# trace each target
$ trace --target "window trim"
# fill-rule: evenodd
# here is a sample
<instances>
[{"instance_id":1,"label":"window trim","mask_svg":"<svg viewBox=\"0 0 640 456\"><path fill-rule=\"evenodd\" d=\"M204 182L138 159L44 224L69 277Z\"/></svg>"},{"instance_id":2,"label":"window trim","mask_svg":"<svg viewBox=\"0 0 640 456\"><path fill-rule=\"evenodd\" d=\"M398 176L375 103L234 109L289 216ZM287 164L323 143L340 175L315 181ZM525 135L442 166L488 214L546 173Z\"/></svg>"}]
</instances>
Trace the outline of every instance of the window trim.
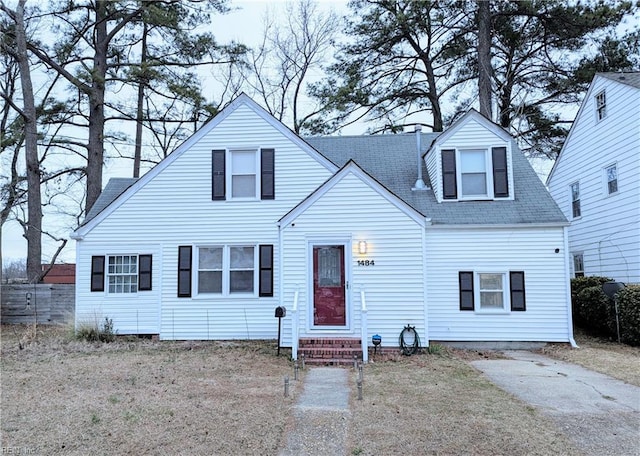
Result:
<instances>
[{"instance_id":1,"label":"window trim","mask_svg":"<svg viewBox=\"0 0 640 456\"><path fill-rule=\"evenodd\" d=\"M579 219L582 215L581 208L580 181L575 181L569 185L569 194L570 208L570 212L572 216L572 219ZM576 189L577 199L574 199L574 185Z\"/></svg>"},{"instance_id":2,"label":"window trim","mask_svg":"<svg viewBox=\"0 0 640 456\"><path fill-rule=\"evenodd\" d=\"M474 274L474 284L476 296L476 300L478 304L475 309L476 313L488 314L507 313L510 311L510 300L508 299L507 286L507 274L504 272L490 271L486 271L476 271ZM480 286L480 275L497 275L501 276L501 280L502 308L482 308L482 292L495 292L498 290L482 290Z\"/></svg>"},{"instance_id":3,"label":"window trim","mask_svg":"<svg viewBox=\"0 0 640 456\"><path fill-rule=\"evenodd\" d=\"M604 181L604 185L605 191L606 196L616 196L619 192L619 178L617 166L617 163L612 163L603 168ZM616 176L615 180L609 181L609 174L608 170L614 167ZM615 191L610 191L610 183L615 181Z\"/></svg>"}]
</instances>

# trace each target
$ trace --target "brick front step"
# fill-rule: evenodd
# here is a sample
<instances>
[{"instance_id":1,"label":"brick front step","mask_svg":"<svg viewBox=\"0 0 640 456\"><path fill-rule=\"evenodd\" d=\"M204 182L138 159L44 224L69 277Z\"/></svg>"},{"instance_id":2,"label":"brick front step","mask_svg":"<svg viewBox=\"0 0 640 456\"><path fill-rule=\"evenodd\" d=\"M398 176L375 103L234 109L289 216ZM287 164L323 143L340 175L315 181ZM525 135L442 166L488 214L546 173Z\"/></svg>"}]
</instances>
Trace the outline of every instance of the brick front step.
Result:
<instances>
[{"instance_id":1,"label":"brick front step","mask_svg":"<svg viewBox=\"0 0 640 456\"><path fill-rule=\"evenodd\" d=\"M303 355L306 363L318 365L353 365L354 361L354 357L358 360L362 360L362 352L360 339L352 338L303 338L299 340L299 347L298 352L299 356Z\"/></svg>"}]
</instances>

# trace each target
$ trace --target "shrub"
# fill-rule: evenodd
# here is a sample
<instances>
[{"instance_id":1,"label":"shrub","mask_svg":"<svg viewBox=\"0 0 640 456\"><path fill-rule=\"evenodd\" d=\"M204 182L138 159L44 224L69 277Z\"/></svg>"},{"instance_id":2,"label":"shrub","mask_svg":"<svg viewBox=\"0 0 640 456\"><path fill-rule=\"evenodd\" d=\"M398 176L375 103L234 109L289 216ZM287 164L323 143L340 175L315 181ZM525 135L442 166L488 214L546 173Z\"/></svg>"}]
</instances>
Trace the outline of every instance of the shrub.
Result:
<instances>
[{"instance_id":1,"label":"shrub","mask_svg":"<svg viewBox=\"0 0 640 456\"><path fill-rule=\"evenodd\" d=\"M577 306L583 328L592 335L610 337L615 334L615 312L611 300L605 295L600 286L583 288L577 295ZM614 326L610 325L613 320Z\"/></svg>"},{"instance_id":2,"label":"shrub","mask_svg":"<svg viewBox=\"0 0 640 456\"><path fill-rule=\"evenodd\" d=\"M640 285L630 285L617 293L617 301L620 325L621 341L627 344L635 346L640 346Z\"/></svg>"},{"instance_id":3,"label":"shrub","mask_svg":"<svg viewBox=\"0 0 640 456\"><path fill-rule=\"evenodd\" d=\"M587 295L583 295L581 300L578 296L585 288L597 288L601 290L602 284L612 279L596 276L590 276L588 277L579 277L571 280L571 293L573 320L576 325L584 329L588 332L592 321L591 317L593 313L590 309L591 304L584 300L590 297L595 298L598 302L602 299L594 290ZM601 307L596 302L596 306ZM605 299L607 297L603 295Z\"/></svg>"},{"instance_id":4,"label":"shrub","mask_svg":"<svg viewBox=\"0 0 640 456\"><path fill-rule=\"evenodd\" d=\"M99 327L97 323L93 324L80 324L76 331L76 339L92 342L102 341L100 342L111 342L115 341L117 333L114 330L112 319L105 317L105 321Z\"/></svg>"}]
</instances>

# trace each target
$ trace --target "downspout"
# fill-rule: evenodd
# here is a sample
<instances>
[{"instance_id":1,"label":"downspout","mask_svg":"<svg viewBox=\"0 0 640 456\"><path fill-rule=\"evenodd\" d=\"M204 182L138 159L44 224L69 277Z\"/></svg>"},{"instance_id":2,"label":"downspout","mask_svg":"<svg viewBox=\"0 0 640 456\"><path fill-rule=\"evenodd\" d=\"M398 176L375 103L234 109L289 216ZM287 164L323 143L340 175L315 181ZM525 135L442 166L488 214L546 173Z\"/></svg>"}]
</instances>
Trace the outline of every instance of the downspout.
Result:
<instances>
[{"instance_id":1,"label":"downspout","mask_svg":"<svg viewBox=\"0 0 640 456\"><path fill-rule=\"evenodd\" d=\"M565 284L569 284L566 288L565 297L567 304L567 316L568 328L569 342L573 348L579 348L574 338L573 330L572 311L572 306L570 286L570 274L569 261L570 261L569 254L568 226L563 227L564 249L564 254Z\"/></svg>"}]
</instances>

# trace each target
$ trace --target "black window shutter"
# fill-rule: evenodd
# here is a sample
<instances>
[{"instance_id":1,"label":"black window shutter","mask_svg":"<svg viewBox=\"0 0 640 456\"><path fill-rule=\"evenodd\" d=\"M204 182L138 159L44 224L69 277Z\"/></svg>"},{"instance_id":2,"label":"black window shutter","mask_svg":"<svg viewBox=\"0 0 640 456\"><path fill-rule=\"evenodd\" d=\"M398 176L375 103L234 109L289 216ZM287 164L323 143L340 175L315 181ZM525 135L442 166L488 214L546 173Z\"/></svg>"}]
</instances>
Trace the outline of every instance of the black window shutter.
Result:
<instances>
[{"instance_id":1,"label":"black window shutter","mask_svg":"<svg viewBox=\"0 0 640 456\"><path fill-rule=\"evenodd\" d=\"M225 178L225 150L212 150L212 200L225 200L225 191L226 187Z\"/></svg>"},{"instance_id":2,"label":"black window shutter","mask_svg":"<svg viewBox=\"0 0 640 456\"><path fill-rule=\"evenodd\" d=\"M104 291L105 283L105 256L92 256L91 267L91 286L90 290L93 292Z\"/></svg>"},{"instance_id":3,"label":"black window shutter","mask_svg":"<svg viewBox=\"0 0 640 456\"><path fill-rule=\"evenodd\" d=\"M457 199L456 165L455 150L442 150L442 167L443 189L443 199Z\"/></svg>"},{"instance_id":4,"label":"black window shutter","mask_svg":"<svg viewBox=\"0 0 640 456\"><path fill-rule=\"evenodd\" d=\"M460 303L460 310L465 311L469 310L474 311L474 287L473 272L461 271L459 274L459 281Z\"/></svg>"},{"instance_id":5,"label":"black window shutter","mask_svg":"<svg viewBox=\"0 0 640 456\"><path fill-rule=\"evenodd\" d=\"M178 297L191 297L191 278L192 248L191 246L179 246L178 259Z\"/></svg>"},{"instance_id":6,"label":"black window shutter","mask_svg":"<svg viewBox=\"0 0 640 456\"><path fill-rule=\"evenodd\" d=\"M139 264L138 269L138 291L147 291L152 290L152 255L144 254L146 255L139 255L138 260Z\"/></svg>"},{"instance_id":7,"label":"black window shutter","mask_svg":"<svg viewBox=\"0 0 640 456\"><path fill-rule=\"evenodd\" d=\"M275 149L261 149L261 199L266 200L271 200L275 199L275 184L274 175Z\"/></svg>"},{"instance_id":8,"label":"black window shutter","mask_svg":"<svg viewBox=\"0 0 640 456\"><path fill-rule=\"evenodd\" d=\"M273 290L273 245L259 245L259 297L272 297L274 293Z\"/></svg>"},{"instance_id":9,"label":"black window shutter","mask_svg":"<svg viewBox=\"0 0 640 456\"><path fill-rule=\"evenodd\" d=\"M494 197L509 197L508 183L507 160L506 147L494 147L492 150L493 176L494 190Z\"/></svg>"},{"instance_id":10,"label":"black window shutter","mask_svg":"<svg viewBox=\"0 0 640 456\"><path fill-rule=\"evenodd\" d=\"M511 311L526 311L525 292L525 286L524 271L510 271L510 291Z\"/></svg>"}]
</instances>

